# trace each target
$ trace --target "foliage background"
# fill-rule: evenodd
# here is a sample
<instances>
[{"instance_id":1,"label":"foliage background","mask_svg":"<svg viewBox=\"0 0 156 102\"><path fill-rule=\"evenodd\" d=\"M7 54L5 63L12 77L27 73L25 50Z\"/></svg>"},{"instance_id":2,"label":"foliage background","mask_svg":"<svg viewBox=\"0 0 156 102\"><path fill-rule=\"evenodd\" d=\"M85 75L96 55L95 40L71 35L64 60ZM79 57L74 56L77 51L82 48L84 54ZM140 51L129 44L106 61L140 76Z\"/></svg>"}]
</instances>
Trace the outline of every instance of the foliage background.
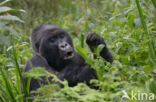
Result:
<instances>
[{"instance_id":1,"label":"foliage background","mask_svg":"<svg viewBox=\"0 0 156 102\"><path fill-rule=\"evenodd\" d=\"M123 90L131 97L131 92L132 90L138 93L144 92L149 93L153 93L156 95L156 58L156 10L155 6L156 2L153 0L12 0L0 6L1 7L7 6L14 8L10 11L2 12L0 11L0 73L0 101L5 102L13 101L21 102L25 101L25 97L29 97L28 85L24 85L21 77L22 71L26 63L26 61L32 57L32 50L30 38L32 29L37 26L44 23L56 24L65 29L71 34L77 51L81 54L92 67L96 69L100 80L94 80L93 82L100 86L100 90L94 90L89 88L83 84L79 84L78 86L72 88L68 87L67 83L63 82L66 87L62 89L59 88L55 85L48 85L43 87L34 93L41 93L36 96L34 101L48 101L52 100L72 102L103 102L107 101L116 102L136 102L139 100L126 99L122 96L124 95ZM91 53L85 43L85 33L92 31L96 32L104 38L112 52L115 59L114 64L109 64L99 57L98 59L94 60ZM29 76L33 77L37 77L48 73L41 69L39 70L35 70L29 73ZM20 18L16 18L4 19L6 15L13 15ZM137 2L140 3L142 15L140 14ZM52 76L49 72L47 76ZM149 100L144 100L145 102L149 102ZM1 16L4 16L2 20Z\"/></svg>"}]
</instances>

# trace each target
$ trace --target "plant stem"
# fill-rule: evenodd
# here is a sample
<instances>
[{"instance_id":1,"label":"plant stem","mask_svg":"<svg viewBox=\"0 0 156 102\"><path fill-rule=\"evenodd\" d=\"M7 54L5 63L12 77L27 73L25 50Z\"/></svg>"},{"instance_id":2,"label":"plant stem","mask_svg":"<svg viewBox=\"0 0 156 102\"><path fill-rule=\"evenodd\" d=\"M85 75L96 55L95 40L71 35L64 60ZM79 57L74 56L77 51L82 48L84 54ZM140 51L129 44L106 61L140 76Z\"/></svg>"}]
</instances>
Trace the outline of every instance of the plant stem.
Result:
<instances>
[{"instance_id":1,"label":"plant stem","mask_svg":"<svg viewBox=\"0 0 156 102\"><path fill-rule=\"evenodd\" d=\"M17 73L19 77L18 81L19 79L19 82L21 82L23 88L22 92L23 91L25 95L24 98L30 95L29 94L28 92L27 92L25 83L22 76L22 73L19 66L17 58L17 54L15 49L14 42L12 40L13 48L13 54L16 67Z\"/></svg>"},{"instance_id":2,"label":"plant stem","mask_svg":"<svg viewBox=\"0 0 156 102\"><path fill-rule=\"evenodd\" d=\"M12 102L16 102L16 100L12 91L10 83L7 77L5 71L6 73L6 69L4 72L4 67L1 67L0 70L2 77L4 80L6 86L6 90L7 90L10 97L10 99Z\"/></svg>"},{"instance_id":3,"label":"plant stem","mask_svg":"<svg viewBox=\"0 0 156 102\"><path fill-rule=\"evenodd\" d=\"M155 65L156 57L156 51L154 45L153 46L154 42L152 38L151 38L147 28L147 26L145 22L144 16L140 5L139 0L136 0L137 9L138 9L141 20L144 30L149 40L148 43L149 48L149 52L150 58L151 58L154 65Z\"/></svg>"},{"instance_id":4,"label":"plant stem","mask_svg":"<svg viewBox=\"0 0 156 102\"><path fill-rule=\"evenodd\" d=\"M156 8L156 1L155 0L151 0L155 8Z\"/></svg>"}]
</instances>

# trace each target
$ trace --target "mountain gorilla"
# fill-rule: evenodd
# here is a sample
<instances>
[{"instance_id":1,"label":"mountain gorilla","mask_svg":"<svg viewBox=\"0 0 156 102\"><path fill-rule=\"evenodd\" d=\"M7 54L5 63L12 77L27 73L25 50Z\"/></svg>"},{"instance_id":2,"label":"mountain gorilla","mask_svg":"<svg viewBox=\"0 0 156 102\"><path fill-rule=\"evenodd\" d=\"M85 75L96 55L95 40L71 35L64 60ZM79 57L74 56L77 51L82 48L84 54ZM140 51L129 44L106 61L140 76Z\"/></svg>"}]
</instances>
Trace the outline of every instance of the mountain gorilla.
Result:
<instances>
[{"instance_id":1,"label":"mountain gorilla","mask_svg":"<svg viewBox=\"0 0 156 102\"><path fill-rule=\"evenodd\" d=\"M64 30L58 27L59 26L49 25L42 25L33 30L31 38L32 38L32 44L34 52L34 54L33 58L28 61L26 65L25 71L28 71L34 67L42 67L49 71L53 72L54 73L58 73L56 74L61 80L65 80L64 79L68 81L69 86L74 86L81 82L85 82L87 85L92 86L89 82L91 79L95 79L97 78L95 70L91 68L90 67L85 61L80 54L77 53L74 48L72 40L68 33ZM95 48L100 44L104 44L105 46L101 52L100 55L107 61L112 62L113 58L106 45L104 41L101 37L94 33L88 33L88 36L86 41L92 51ZM40 85L38 81L34 79L32 79L30 85L30 90L35 90L40 87ZM44 81L41 83L45 83Z\"/></svg>"}]
</instances>

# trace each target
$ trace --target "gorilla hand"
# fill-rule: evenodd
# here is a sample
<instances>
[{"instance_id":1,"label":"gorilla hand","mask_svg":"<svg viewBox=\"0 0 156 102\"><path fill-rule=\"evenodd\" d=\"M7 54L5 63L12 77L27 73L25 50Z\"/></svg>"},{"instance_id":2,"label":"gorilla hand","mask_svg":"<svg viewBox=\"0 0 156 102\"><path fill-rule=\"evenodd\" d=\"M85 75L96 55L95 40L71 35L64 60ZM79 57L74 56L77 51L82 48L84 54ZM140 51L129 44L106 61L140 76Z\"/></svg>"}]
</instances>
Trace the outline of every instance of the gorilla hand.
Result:
<instances>
[{"instance_id":1,"label":"gorilla hand","mask_svg":"<svg viewBox=\"0 0 156 102\"><path fill-rule=\"evenodd\" d=\"M112 63L114 59L113 58L113 57L108 48L103 38L96 34L96 33L91 32L87 34L87 37L86 42L88 45L91 51L94 52L95 50L98 46L98 45L103 44L104 46L104 47L100 53L101 58L102 57L107 61Z\"/></svg>"}]
</instances>

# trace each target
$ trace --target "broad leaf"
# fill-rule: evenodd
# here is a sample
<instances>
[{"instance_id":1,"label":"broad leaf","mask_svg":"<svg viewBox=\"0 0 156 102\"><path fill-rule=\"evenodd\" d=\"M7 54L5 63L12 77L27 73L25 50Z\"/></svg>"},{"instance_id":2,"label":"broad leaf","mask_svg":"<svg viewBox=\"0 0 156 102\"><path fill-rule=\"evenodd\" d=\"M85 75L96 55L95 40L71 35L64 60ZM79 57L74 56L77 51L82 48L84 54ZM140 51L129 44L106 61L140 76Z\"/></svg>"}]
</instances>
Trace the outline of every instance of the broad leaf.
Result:
<instances>
[{"instance_id":1,"label":"broad leaf","mask_svg":"<svg viewBox=\"0 0 156 102\"><path fill-rule=\"evenodd\" d=\"M12 0L6 0L2 2L1 1L0 6L5 4L11 1Z\"/></svg>"},{"instance_id":2,"label":"broad leaf","mask_svg":"<svg viewBox=\"0 0 156 102\"><path fill-rule=\"evenodd\" d=\"M17 21L23 23L25 22L16 16L10 15L3 15L5 16L0 16L0 20L15 21Z\"/></svg>"},{"instance_id":3,"label":"broad leaf","mask_svg":"<svg viewBox=\"0 0 156 102\"><path fill-rule=\"evenodd\" d=\"M0 14L4 14L7 13L12 14L16 14L20 12L23 12L24 14L25 11L21 9L13 9L9 7L5 6L1 7L0 8Z\"/></svg>"}]
</instances>

